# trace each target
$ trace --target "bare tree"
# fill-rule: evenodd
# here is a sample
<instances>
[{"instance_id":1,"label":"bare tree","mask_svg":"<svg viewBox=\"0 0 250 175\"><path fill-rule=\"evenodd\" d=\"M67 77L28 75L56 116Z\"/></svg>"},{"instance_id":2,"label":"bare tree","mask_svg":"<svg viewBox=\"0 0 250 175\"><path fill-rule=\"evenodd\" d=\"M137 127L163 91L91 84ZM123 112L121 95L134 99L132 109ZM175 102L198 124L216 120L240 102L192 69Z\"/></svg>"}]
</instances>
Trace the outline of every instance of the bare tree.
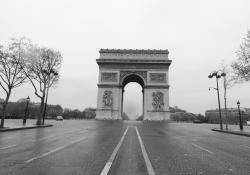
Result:
<instances>
[{"instance_id":1,"label":"bare tree","mask_svg":"<svg viewBox=\"0 0 250 175\"><path fill-rule=\"evenodd\" d=\"M235 75L236 82L240 82L249 81L250 79L250 31L248 31L247 35L244 39L243 43L240 45L240 49L237 52L238 59L234 62L232 63L232 67L234 71Z\"/></svg>"},{"instance_id":2,"label":"bare tree","mask_svg":"<svg viewBox=\"0 0 250 175\"><path fill-rule=\"evenodd\" d=\"M24 54L27 44L28 46L29 41L25 38L21 38L19 39L11 39L11 41L7 48L5 50L2 46L0 49L0 87L5 91L6 95L3 105L1 122L1 126L0 127L3 128L4 126L4 120L6 116L6 110L11 93L14 88L18 87L24 83L26 79L26 77L24 73L22 68L24 63Z\"/></svg>"},{"instance_id":3,"label":"bare tree","mask_svg":"<svg viewBox=\"0 0 250 175\"><path fill-rule=\"evenodd\" d=\"M28 55L29 53L29 58L26 63L25 70L26 75L30 81L35 91L35 95L39 98L41 102L39 115L37 119L37 125L41 125L43 123L41 122L45 111L45 99L49 88L57 83L59 79L59 75L58 73L61 66L62 60L62 56L60 52L49 48L39 48L36 46L34 46L29 49Z\"/></svg>"}]
</instances>

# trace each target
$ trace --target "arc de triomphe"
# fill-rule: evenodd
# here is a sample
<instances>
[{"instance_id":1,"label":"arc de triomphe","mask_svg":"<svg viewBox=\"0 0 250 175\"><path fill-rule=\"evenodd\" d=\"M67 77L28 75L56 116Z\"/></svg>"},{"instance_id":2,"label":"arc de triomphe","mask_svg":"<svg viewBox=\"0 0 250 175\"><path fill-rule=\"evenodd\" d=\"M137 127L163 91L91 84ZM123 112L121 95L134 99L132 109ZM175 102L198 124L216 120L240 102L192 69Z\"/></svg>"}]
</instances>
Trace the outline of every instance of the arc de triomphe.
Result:
<instances>
[{"instance_id":1,"label":"arc de triomphe","mask_svg":"<svg viewBox=\"0 0 250 175\"><path fill-rule=\"evenodd\" d=\"M169 50L131 50L109 49L102 49L99 51L100 57L96 60L99 67L99 74L98 93L97 102L96 119L122 119L121 115L123 111L123 101L124 87L131 82L136 82L141 85L143 94L143 120L170 120L169 103L169 86L168 73L171 62L168 58Z\"/></svg>"}]
</instances>

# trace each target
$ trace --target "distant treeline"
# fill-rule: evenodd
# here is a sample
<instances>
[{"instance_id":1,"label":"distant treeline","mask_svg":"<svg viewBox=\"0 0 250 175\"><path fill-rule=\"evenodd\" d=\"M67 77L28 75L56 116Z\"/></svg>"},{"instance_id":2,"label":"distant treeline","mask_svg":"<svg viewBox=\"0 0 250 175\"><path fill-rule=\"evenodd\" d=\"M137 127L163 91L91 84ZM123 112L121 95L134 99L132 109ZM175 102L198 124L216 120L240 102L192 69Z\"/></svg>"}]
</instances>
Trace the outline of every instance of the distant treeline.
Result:
<instances>
[{"instance_id":1,"label":"distant treeline","mask_svg":"<svg viewBox=\"0 0 250 175\"><path fill-rule=\"evenodd\" d=\"M54 119L58 116L63 116L64 119L92 119L96 116L94 108L86 108L86 109L82 111L78 110L77 109L73 110L67 108L63 109L60 105L49 105L51 104L47 105L46 116L47 119ZM27 104L25 99L21 99L16 102L9 102L9 103L8 107L7 105L6 118L20 119L24 117ZM28 113L27 118L35 119L39 116L40 104L41 103L37 103L31 102L28 105ZM2 111L3 104L2 104L0 99L0 111Z\"/></svg>"},{"instance_id":2,"label":"distant treeline","mask_svg":"<svg viewBox=\"0 0 250 175\"><path fill-rule=\"evenodd\" d=\"M195 114L188 112L185 110L181 109L176 106L175 107L171 107L169 108L170 112L170 118L172 121L183 122L193 122L194 120L198 120L202 122L207 122L207 120L205 116L201 114Z\"/></svg>"},{"instance_id":3,"label":"distant treeline","mask_svg":"<svg viewBox=\"0 0 250 175\"><path fill-rule=\"evenodd\" d=\"M85 110L83 111L81 111L77 109L73 110L69 109L66 108L66 110L65 108L62 115L64 119L94 119L96 116L96 112L95 114L96 109L94 108L85 108Z\"/></svg>"},{"instance_id":4,"label":"distant treeline","mask_svg":"<svg viewBox=\"0 0 250 175\"><path fill-rule=\"evenodd\" d=\"M170 113L170 117L171 121L182 122L193 122L194 120L198 120L202 122L207 122L207 121L204 115L200 114L196 114L190 113L185 110L178 108L180 107L175 106L173 107L169 107ZM141 115L135 120L143 120L143 115Z\"/></svg>"},{"instance_id":5,"label":"distant treeline","mask_svg":"<svg viewBox=\"0 0 250 175\"><path fill-rule=\"evenodd\" d=\"M122 116L122 120L130 120L129 116L124 112L123 111L121 118Z\"/></svg>"}]
</instances>

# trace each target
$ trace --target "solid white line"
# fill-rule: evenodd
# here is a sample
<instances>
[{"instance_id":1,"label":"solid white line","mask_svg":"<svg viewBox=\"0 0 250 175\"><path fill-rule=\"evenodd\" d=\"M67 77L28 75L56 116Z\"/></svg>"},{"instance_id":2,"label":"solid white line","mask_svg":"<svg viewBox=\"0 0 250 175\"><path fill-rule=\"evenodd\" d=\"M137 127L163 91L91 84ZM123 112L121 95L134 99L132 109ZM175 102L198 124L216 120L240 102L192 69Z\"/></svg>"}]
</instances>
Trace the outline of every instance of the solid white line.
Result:
<instances>
[{"instance_id":1,"label":"solid white line","mask_svg":"<svg viewBox=\"0 0 250 175\"><path fill-rule=\"evenodd\" d=\"M127 127L121 138L119 142L115 148L109 159L105 165L101 173L99 174L102 175L107 175L111 167L114 160L121 145L124 139L129 127Z\"/></svg>"},{"instance_id":2,"label":"solid white line","mask_svg":"<svg viewBox=\"0 0 250 175\"><path fill-rule=\"evenodd\" d=\"M155 173L151 163L147 154L145 147L143 143L140 135L136 126L135 127L136 131L140 145L144 159L146 164L147 170L149 175L155 175Z\"/></svg>"},{"instance_id":3,"label":"solid white line","mask_svg":"<svg viewBox=\"0 0 250 175\"><path fill-rule=\"evenodd\" d=\"M80 139L79 139L69 143L69 144L64 145L50 151L40 155L32 158L30 159L25 161L25 163L29 163L33 161L44 157L56 152L61 150L72 145L81 141L87 138L82 138Z\"/></svg>"},{"instance_id":4,"label":"solid white line","mask_svg":"<svg viewBox=\"0 0 250 175\"><path fill-rule=\"evenodd\" d=\"M193 146L198 148L211 154L215 154L213 152L200 146L193 143L192 144Z\"/></svg>"},{"instance_id":5,"label":"solid white line","mask_svg":"<svg viewBox=\"0 0 250 175\"><path fill-rule=\"evenodd\" d=\"M0 150L2 150L10 148L17 146L18 145L9 145L11 146L1 147Z\"/></svg>"},{"instance_id":6,"label":"solid white line","mask_svg":"<svg viewBox=\"0 0 250 175\"><path fill-rule=\"evenodd\" d=\"M250 148L250 146L243 145L239 145L246 148Z\"/></svg>"}]
</instances>

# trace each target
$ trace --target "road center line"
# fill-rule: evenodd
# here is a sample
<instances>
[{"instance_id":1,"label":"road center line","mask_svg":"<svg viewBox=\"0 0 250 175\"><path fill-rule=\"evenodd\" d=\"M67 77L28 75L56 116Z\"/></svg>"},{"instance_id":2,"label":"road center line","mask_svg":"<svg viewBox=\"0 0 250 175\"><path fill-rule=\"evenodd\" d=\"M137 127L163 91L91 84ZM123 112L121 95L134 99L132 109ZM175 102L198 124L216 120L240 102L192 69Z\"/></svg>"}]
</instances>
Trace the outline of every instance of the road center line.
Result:
<instances>
[{"instance_id":1,"label":"road center line","mask_svg":"<svg viewBox=\"0 0 250 175\"><path fill-rule=\"evenodd\" d=\"M18 145L9 145L11 146L1 147L0 150L2 150L10 148L17 146Z\"/></svg>"},{"instance_id":2,"label":"road center line","mask_svg":"<svg viewBox=\"0 0 250 175\"><path fill-rule=\"evenodd\" d=\"M198 148L211 154L215 154L213 152L200 146L196 144L192 143L193 146Z\"/></svg>"},{"instance_id":3,"label":"road center line","mask_svg":"<svg viewBox=\"0 0 250 175\"><path fill-rule=\"evenodd\" d=\"M149 159L149 158L144 145L141 138L140 133L138 131L137 127L135 126L136 131L140 145L144 159L146 164L147 170L149 175L155 175L155 173L150 160Z\"/></svg>"},{"instance_id":4,"label":"road center line","mask_svg":"<svg viewBox=\"0 0 250 175\"><path fill-rule=\"evenodd\" d=\"M127 132L129 127L127 127L122 136L120 140L114 150L109 159L105 165L101 173L99 174L102 175L107 175L110 169L115 158L120 147L121 146Z\"/></svg>"},{"instance_id":5,"label":"road center line","mask_svg":"<svg viewBox=\"0 0 250 175\"><path fill-rule=\"evenodd\" d=\"M25 161L25 163L29 163L33 161L47 156L51 154L59 151L65 148L77 143L82 141L83 140L87 138L82 138L71 142L70 143L59 147L50 151L35 157L34 157L30 159Z\"/></svg>"}]
</instances>

